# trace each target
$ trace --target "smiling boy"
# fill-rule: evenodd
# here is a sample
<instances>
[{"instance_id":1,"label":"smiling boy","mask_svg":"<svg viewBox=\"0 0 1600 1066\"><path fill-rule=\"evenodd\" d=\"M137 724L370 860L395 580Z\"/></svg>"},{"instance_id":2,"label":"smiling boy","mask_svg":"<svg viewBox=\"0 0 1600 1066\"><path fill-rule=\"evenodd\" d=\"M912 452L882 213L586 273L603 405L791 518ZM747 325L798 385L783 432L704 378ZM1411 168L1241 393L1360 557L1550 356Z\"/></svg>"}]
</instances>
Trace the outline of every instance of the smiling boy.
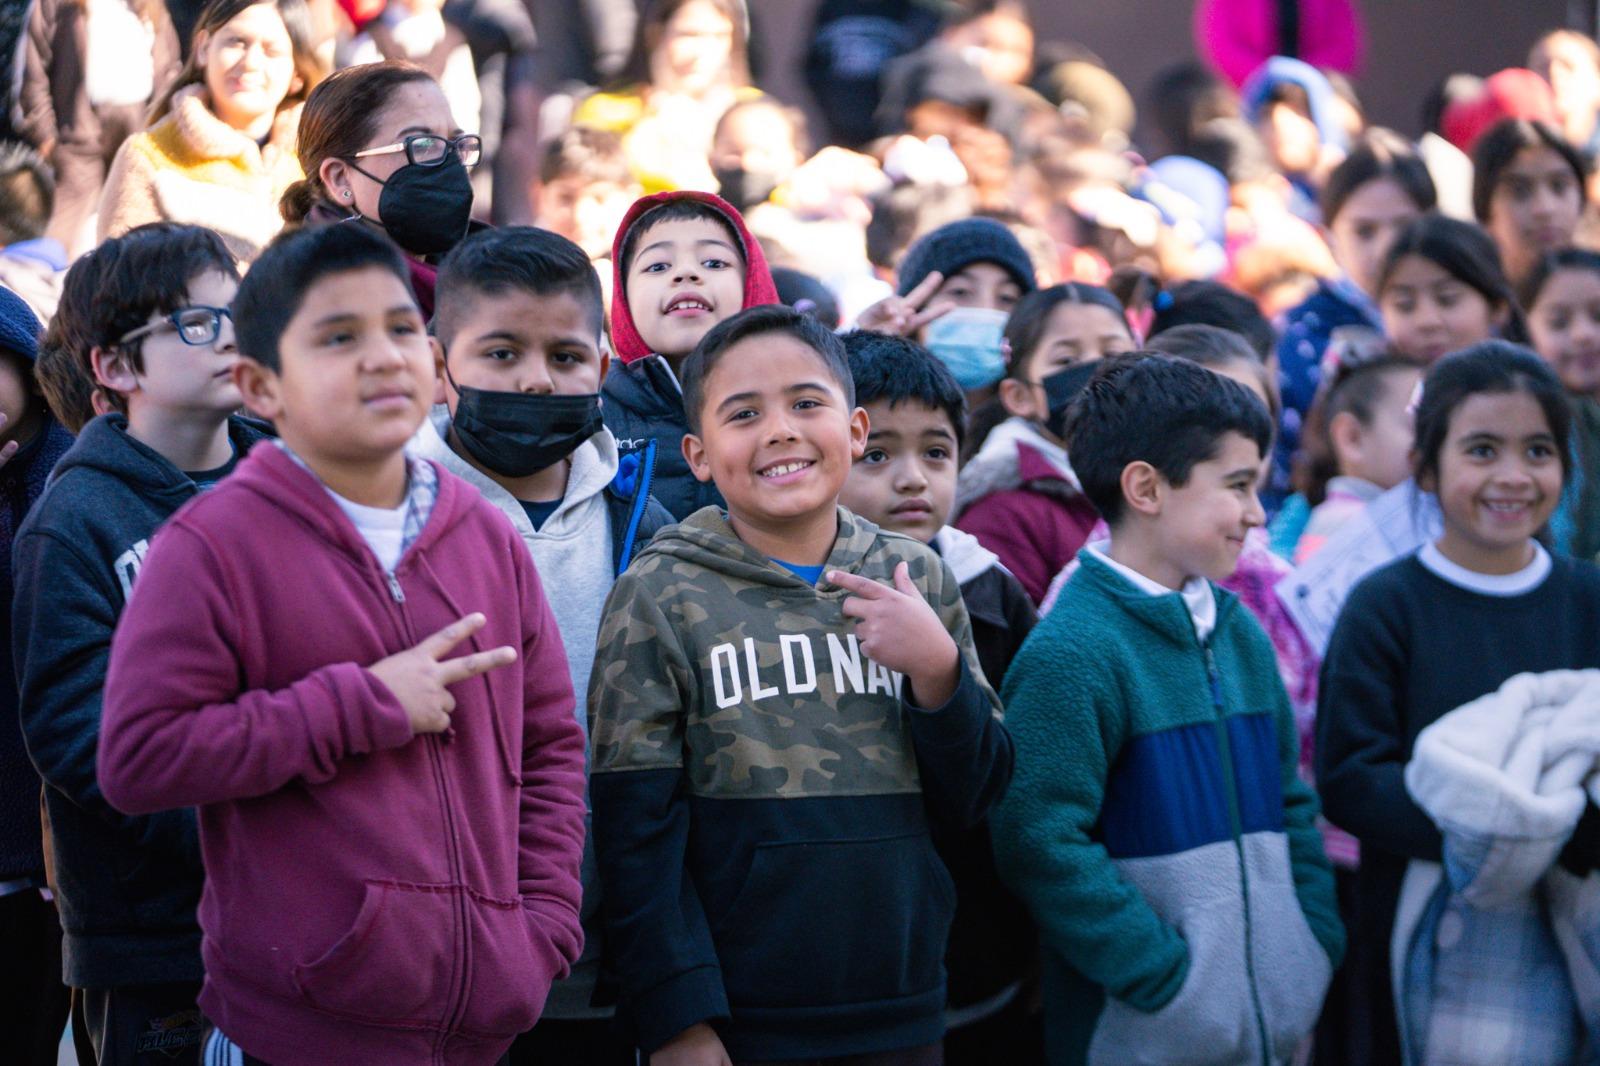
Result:
<instances>
[{"instance_id":1,"label":"smiling boy","mask_svg":"<svg viewBox=\"0 0 1600 1066\"><path fill-rule=\"evenodd\" d=\"M659 452L654 494L674 517L681 519L703 506L723 503L715 482L693 476L679 446L688 428L680 379L685 360L712 327L742 310L779 301L763 252L734 208L713 194L672 191L642 198L630 208L617 232L613 248L614 290L611 320L613 344L623 365L604 384L604 418L624 456L644 450L653 440Z\"/></svg>"},{"instance_id":2,"label":"smiling boy","mask_svg":"<svg viewBox=\"0 0 1600 1066\"><path fill-rule=\"evenodd\" d=\"M616 585L607 604L590 690L595 834L606 891L605 915L622 985L622 1013L653 1066L704 1066L797 1060L914 1066L938 1063L945 987L940 965L954 902L950 878L928 840L930 819L965 827L981 819L1009 778L1010 744L971 646L970 627L955 579L929 548L861 521L836 502L868 433L838 338L804 313L774 306L746 311L709 332L683 370L684 400L692 431L682 447L696 478L715 481L729 508L708 507L662 532Z\"/></svg>"},{"instance_id":3,"label":"smiling boy","mask_svg":"<svg viewBox=\"0 0 1600 1066\"><path fill-rule=\"evenodd\" d=\"M551 981L565 973L581 947L578 873L584 838L584 753L559 634L527 551L503 516L462 480L403 452L435 397L434 355L398 252L385 240L353 226L302 229L276 240L258 260L234 301L242 355L234 375L247 406L279 427L282 445L258 448L227 483L174 519L150 551L140 588L113 640L98 779L109 803L128 813L198 805L207 877L199 911L207 978L199 1003L215 1029L207 1053L292 1062L473 1064L493 1061L538 1017Z\"/></svg>"},{"instance_id":4,"label":"smiling boy","mask_svg":"<svg viewBox=\"0 0 1600 1066\"><path fill-rule=\"evenodd\" d=\"M1344 948L1330 872L1314 822L1318 801L1298 776L1298 735L1267 637L1234 597L1211 584L1234 571L1246 533L1264 520L1254 486L1272 432L1268 412L1245 388L1196 364L1145 353L1107 363L1068 412L1067 441L1085 492L1110 525L1111 540L1082 550L1079 569L1019 652L1003 691L1017 747L1017 779L992 819L997 865L1042 930L1046 1048L1051 1064L1184 1061L1220 1065L1289 1062L1317 1018L1330 975Z\"/></svg>"}]
</instances>

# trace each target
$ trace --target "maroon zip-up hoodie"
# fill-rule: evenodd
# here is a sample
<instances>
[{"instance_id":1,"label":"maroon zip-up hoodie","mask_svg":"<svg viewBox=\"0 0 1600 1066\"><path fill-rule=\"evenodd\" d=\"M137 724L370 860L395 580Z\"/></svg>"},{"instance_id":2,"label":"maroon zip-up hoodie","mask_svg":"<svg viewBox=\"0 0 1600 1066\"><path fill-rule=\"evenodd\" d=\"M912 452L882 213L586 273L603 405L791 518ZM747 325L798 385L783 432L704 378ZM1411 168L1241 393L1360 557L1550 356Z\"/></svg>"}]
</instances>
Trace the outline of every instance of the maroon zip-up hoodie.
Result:
<instances>
[{"instance_id":1,"label":"maroon zip-up hoodie","mask_svg":"<svg viewBox=\"0 0 1600 1066\"><path fill-rule=\"evenodd\" d=\"M537 1019L552 980L564 975L581 949L579 867L585 832L584 748L560 637L529 556L507 520L471 487L440 468L437 501L418 539L388 575L321 484L276 445L257 447L231 478L177 512L153 543L112 645L100 745L99 780L109 803L132 814L197 805L207 880L199 910L206 975L200 1005L207 1017L247 1052L274 1064L478 1064L492 1062ZM407 648L474 610L489 622L451 655L509 645L522 649L518 662L450 687L457 704L448 733L413 737L404 708L366 666Z\"/></svg>"}]
</instances>

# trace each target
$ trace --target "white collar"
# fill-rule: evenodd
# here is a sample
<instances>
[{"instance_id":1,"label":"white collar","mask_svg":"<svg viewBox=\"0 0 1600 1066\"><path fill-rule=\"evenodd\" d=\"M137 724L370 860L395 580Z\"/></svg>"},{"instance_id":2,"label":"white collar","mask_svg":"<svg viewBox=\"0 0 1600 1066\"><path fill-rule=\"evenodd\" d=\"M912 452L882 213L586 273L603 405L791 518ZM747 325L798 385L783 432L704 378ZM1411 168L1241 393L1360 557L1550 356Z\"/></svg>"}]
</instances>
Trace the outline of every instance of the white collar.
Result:
<instances>
[{"instance_id":1,"label":"white collar","mask_svg":"<svg viewBox=\"0 0 1600 1066\"><path fill-rule=\"evenodd\" d=\"M1192 619L1198 639L1203 643L1215 629L1217 611L1215 597L1209 582L1202 577L1193 577L1186 581L1179 593ZM1107 553L1110 541L1099 541L1088 545L1088 550L1101 561L1141 591L1152 596L1174 595L1173 590L1116 560Z\"/></svg>"},{"instance_id":2,"label":"white collar","mask_svg":"<svg viewBox=\"0 0 1600 1066\"><path fill-rule=\"evenodd\" d=\"M1464 567L1447 558L1432 540L1422 546L1418 553L1419 562L1438 577L1462 589L1490 596L1509 597L1521 595L1532 591L1541 585L1549 574L1553 565L1548 551L1535 540L1533 559L1524 567L1510 574L1498 575L1483 574Z\"/></svg>"}]
</instances>

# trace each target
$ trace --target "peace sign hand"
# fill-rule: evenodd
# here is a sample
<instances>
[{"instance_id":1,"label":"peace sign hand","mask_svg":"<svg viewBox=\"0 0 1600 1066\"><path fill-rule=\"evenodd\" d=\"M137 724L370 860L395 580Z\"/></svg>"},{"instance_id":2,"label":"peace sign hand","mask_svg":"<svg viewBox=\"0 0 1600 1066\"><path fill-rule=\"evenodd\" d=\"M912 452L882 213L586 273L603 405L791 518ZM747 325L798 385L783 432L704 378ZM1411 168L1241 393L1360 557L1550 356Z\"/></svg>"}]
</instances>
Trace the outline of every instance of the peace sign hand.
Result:
<instances>
[{"instance_id":1,"label":"peace sign hand","mask_svg":"<svg viewBox=\"0 0 1600 1066\"><path fill-rule=\"evenodd\" d=\"M944 280L944 274L933 270L905 296L891 295L868 307L859 317L856 324L859 329L908 337L913 336L925 325L952 310L956 304L946 299L929 302Z\"/></svg>"},{"instance_id":2,"label":"peace sign hand","mask_svg":"<svg viewBox=\"0 0 1600 1066\"><path fill-rule=\"evenodd\" d=\"M516 661L517 653L513 647L506 646L451 659L443 658L447 653L486 624L484 614L474 612L417 643L414 647L381 660L369 667L370 672L389 688L405 710L414 734L444 732L449 726L457 702L446 687Z\"/></svg>"},{"instance_id":3,"label":"peace sign hand","mask_svg":"<svg viewBox=\"0 0 1600 1066\"><path fill-rule=\"evenodd\" d=\"M853 594L842 603L844 616L856 619L855 632L861 651L878 664L905 676L911 687L915 704L925 708L938 708L950 699L959 683L959 650L942 622L909 577L909 565L902 560L894 570L894 588L861 576L841 571L829 571L826 580Z\"/></svg>"}]
</instances>

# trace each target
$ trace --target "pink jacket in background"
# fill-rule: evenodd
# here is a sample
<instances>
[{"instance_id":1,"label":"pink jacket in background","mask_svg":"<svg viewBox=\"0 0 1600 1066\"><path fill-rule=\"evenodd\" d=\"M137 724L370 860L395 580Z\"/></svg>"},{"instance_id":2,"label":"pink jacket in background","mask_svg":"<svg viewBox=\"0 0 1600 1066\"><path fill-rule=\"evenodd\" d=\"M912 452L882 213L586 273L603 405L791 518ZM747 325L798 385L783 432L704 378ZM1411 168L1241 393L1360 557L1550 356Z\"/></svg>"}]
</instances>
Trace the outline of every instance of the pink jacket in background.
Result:
<instances>
[{"instance_id":1,"label":"pink jacket in background","mask_svg":"<svg viewBox=\"0 0 1600 1066\"><path fill-rule=\"evenodd\" d=\"M1238 88L1258 67L1275 55L1291 54L1317 68L1353 75L1359 72L1365 51L1364 32L1355 0L1300 0L1299 7L1299 34L1292 53L1284 48L1279 25L1277 0L1201 0L1195 6L1193 30L1198 52Z\"/></svg>"},{"instance_id":2,"label":"pink jacket in background","mask_svg":"<svg viewBox=\"0 0 1600 1066\"><path fill-rule=\"evenodd\" d=\"M528 553L505 518L462 481L440 470L437 503L391 579L321 484L276 445L259 446L231 478L182 509L154 541L114 640L106 689L98 778L109 802L130 814L197 805L207 880L199 911L207 979L199 1003L208 1018L249 1053L280 1066L306 1064L491 1063L538 1018L551 981L565 974L581 947L578 874L585 833L585 756L562 645ZM518 662L451 687L457 706L448 733L415 737L395 696L366 669L475 610L489 622L451 655L509 645L522 649Z\"/></svg>"}]
</instances>

